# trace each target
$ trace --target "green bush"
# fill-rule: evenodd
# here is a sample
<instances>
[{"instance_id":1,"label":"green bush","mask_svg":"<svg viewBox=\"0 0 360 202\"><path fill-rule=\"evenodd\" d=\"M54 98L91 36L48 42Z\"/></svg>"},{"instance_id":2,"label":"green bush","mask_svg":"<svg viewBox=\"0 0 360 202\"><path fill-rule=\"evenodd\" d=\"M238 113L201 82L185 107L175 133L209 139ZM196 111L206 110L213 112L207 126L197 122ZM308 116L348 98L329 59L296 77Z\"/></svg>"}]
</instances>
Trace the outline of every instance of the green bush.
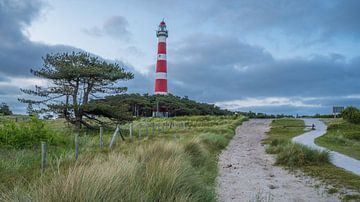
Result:
<instances>
[{"instance_id":1,"label":"green bush","mask_svg":"<svg viewBox=\"0 0 360 202\"><path fill-rule=\"evenodd\" d=\"M343 110L341 116L342 114L343 119L351 123L358 124L360 124L360 110L355 107L350 106Z\"/></svg>"},{"instance_id":2,"label":"green bush","mask_svg":"<svg viewBox=\"0 0 360 202\"><path fill-rule=\"evenodd\" d=\"M35 117L32 117L29 122L16 122L12 120L5 120L1 126L0 124L0 145L4 145L13 147L18 149L29 148L39 145L41 141L45 141L49 143L59 143L61 140L59 136L55 134L50 133L49 129L45 125L44 121L40 120Z\"/></svg>"},{"instance_id":3,"label":"green bush","mask_svg":"<svg viewBox=\"0 0 360 202\"><path fill-rule=\"evenodd\" d=\"M289 144L283 144L276 146L281 148L278 153L276 160L276 164L283 165L287 166L291 168L304 166L309 165L319 165L327 163L331 162L330 161L330 156L329 152L325 151L321 151L314 149L308 147L303 145L291 143L287 143Z\"/></svg>"}]
</instances>

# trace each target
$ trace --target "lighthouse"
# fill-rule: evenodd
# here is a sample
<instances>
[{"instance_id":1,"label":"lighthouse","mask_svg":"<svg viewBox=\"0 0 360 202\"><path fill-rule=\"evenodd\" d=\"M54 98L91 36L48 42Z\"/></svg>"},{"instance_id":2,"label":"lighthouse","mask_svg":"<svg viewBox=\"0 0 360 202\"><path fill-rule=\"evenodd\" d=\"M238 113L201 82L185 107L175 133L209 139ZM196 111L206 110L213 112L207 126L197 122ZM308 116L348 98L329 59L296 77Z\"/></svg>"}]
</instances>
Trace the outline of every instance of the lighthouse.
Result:
<instances>
[{"instance_id":1,"label":"lighthouse","mask_svg":"<svg viewBox=\"0 0 360 202\"><path fill-rule=\"evenodd\" d=\"M156 68L155 89L155 94L158 94L167 95L168 91L167 86L167 67L166 46L166 39L168 36L168 32L166 28L166 23L162 20L159 25L157 32L156 30L156 35L158 39L158 44L157 59Z\"/></svg>"}]
</instances>

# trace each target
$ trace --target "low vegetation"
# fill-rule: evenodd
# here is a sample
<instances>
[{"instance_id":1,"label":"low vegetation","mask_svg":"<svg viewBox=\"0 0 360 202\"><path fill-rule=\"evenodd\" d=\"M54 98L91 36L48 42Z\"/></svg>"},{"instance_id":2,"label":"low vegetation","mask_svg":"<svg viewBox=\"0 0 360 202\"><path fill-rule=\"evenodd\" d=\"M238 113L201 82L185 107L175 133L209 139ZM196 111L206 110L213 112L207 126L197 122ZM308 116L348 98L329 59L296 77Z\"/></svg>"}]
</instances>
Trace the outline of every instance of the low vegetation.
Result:
<instances>
[{"instance_id":1,"label":"low vegetation","mask_svg":"<svg viewBox=\"0 0 360 202\"><path fill-rule=\"evenodd\" d=\"M304 124L302 120L288 119L273 120L271 131L268 132L267 138L263 141L268 144L267 152L274 154L276 154L276 163L292 169L299 169L309 175L317 178L331 184L336 188L340 188L344 187L352 189L356 191L360 191L360 177L344 170L336 167L329 163L329 155L327 152L323 152L308 148L308 147L296 144L290 142L291 138L303 133L304 131ZM349 196L343 195L344 199ZM350 197L358 197L357 195Z\"/></svg>"},{"instance_id":2,"label":"low vegetation","mask_svg":"<svg viewBox=\"0 0 360 202\"><path fill-rule=\"evenodd\" d=\"M66 144L54 145L49 144L47 170L42 176L39 169L40 159L40 152L37 147L20 149L15 147L3 149L0 170L0 200L5 201L78 201L82 200L93 201L114 201L121 199L128 201L216 201L215 188L215 179L217 175L217 155L228 143L234 134L234 130L244 119L243 117L229 116L194 116L192 117L179 117L166 119L152 118L141 119L132 123L134 127L134 139L132 143L125 128L129 128L128 124L121 126L125 140L118 139L116 146L111 150L105 148L100 151L97 132L88 131L80 136L80 158L75 162L74 153L73 135L71 131L65 132L61 135L66 137ZM56 132L67 127L59 120L46 122L46 126L52 125L49 131ZM157 125L154 136L149 128L139 128L135 126L145 125ZM104 142L108 143L113 130L104 133ZM141 136L137 134L140 129Z\"/></svg>"},{"instance_id":3,"label":"low vegetation","mask_svg":"<svg viewBox=\"0 0 360 202\"><path fill-rule=\"evenodd\" d=\"M277 154L276 159L276 164L286 166L292 169L298 168L303 166L312 165L320 165L324 164L329 163L330 156L328 152L315 150L305 146L291 142L291 138L301 134L304 132L304 123L302 120L294 119L279 119L273 121L272 125L272 129L268 133L268 137L263 142L270 142L269 147L265 150L269 153L273 154Z\"/></svg>"},{"instance_id":4,"label":"low vegetation","mask_svg":"<svg viewBox=\"0 0 360 202\"><path fill-rule=\"evenodd\" d=\"M316 144L352 157L356 159L360 160L360 124L356 124L340 119L326 119L325 122L328 126L327 133L320 137L315 140Z\"/></svg>"}]
</instances>

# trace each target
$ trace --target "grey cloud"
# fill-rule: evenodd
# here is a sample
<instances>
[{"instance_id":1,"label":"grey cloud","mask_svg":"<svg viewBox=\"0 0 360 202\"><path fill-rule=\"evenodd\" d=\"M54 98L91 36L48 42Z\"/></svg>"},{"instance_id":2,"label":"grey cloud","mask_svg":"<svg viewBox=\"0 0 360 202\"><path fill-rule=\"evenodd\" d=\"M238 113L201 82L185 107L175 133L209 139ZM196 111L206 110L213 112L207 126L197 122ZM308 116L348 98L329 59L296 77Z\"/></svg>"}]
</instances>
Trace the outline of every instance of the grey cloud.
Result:
<instances>
[{"instance_id":1,"label":"grey cloud","mask_svg":"<svg viewBox=\"0 0 360 202\"><path fill-rule=\"evenodd\" d=\"M248 0L234 1L225 1L220 4L214 3L211 9L208 10L206 21L211 22L215 22L219 25L225 25L233 27L233 29L239 29L246 32L251 31L263 31L270 30L283 32L287 35L293 36L297 36L301 35L303 40L317 40L328 39L334 36L343 36L356 38L360 36L360 12L358 12L360 8L360 1L355 0L341 1L343 0L325 1L316 0L296 1L291 1L275 0L271 1L253 0Z\"/></svg>"},{"instance_id":2,"label":"grey cloud","mask_svg":"<svg viewBox=\"0 0 360 202\"><path fill-rule=\"evenodd\" d=\"M56 52L61 52L78 51L79 49L69 46L59 45L51 46L30 41L23 33L24 27L30 24L33 19L36 18L42 7L42 2L37 0L22 1L16 0L4 0L0 2L0 37L2 41L0 44L0 73L7 76L20 76L29 75L30 71L30 68L39 67L41 64L41 57L47 53Z\"/></svg>"},{"instance_id":3,"label":"grey cloud","mask_svg":"<svg viewBox=\"0 0 360 202\"><path fill-rule=\"evenodd\" d=\"M331 96L343 96L351 94L357 94L360 84L358 81L360 74L359 66L360 62L360 58L354 58L348 61L342 55L334 54L328 56L314 55L308 58L274 59L271 54L258 47L249 45L230 38L203 36L193 41L187 39L180 42L182 47L168 51L172 58L168 68L169 86L170 91L175 91L175 94L188 95L196 99L204 101L213 102L221 100L226 100L239 99L249 97L268 97L272 96L287 97L308 97Z\"/></svg>"},{"instance_id":4,"label":"grey cloud","mask_svg":"<svg viewBox=\"0 0 360 202\"><path fill-rule=\"evenodd\" d=\"M130 39L131 34L129 30L128 31L128 26L129 24L126 18L122 16L112 16L112 17L106 20L102 26L97 26L87 29L83 29L83 32L91 36L95 36L98 37L106 35L110 36L117 39L121 39L126 41Z\"/></svg>"}]
</instances>

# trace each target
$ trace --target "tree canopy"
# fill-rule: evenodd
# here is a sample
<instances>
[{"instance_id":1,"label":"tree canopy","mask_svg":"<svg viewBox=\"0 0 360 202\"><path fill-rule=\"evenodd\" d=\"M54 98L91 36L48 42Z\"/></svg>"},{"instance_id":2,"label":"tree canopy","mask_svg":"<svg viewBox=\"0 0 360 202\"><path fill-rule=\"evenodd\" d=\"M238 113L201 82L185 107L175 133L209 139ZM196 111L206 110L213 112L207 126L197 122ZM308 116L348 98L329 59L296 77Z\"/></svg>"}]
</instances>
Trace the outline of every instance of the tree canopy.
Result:
<instances>
[{"instance_id":1,"label":"tree canopy","mask_svg":"<svg viewBox=\"0 0 360 202\"><path fill-rule=\"evenodd\" d=\"M234 113L227 110L221 109L213 104L201 103L191 100L186 97L181 97L170 94L168 95L152 95L146 94L142 95L138 94L118 94L120 95L108 96L103 99L94 100L90 103L100 106L102 105L106 106L110 106L116 108L120 108L126 111L127 115L148 117L152 116L152 112L156 110L157 103L162 110L169 112L170 116L200 115L225 115Z\"/></svg>"},{"instance_id":2,"label":"tree canopy","mask_svg":"<svg viewBox=\"0 0 360 202\"><path fill-rule=\"evenodd\" d=\"M125 92L128 88L116 85L119 80L128 80L133 78L133 74L124 70L119 64L107 62L84 52L72 53L65 53L47 54L43 59L43 67L37 70L31 69L31 73L35 76L47 80L47 86L35 86L35 89L21 89L21 91L38 99L19 99L21 102L39 106L41 112L45 112L50 111L63 117L68 121L73 124L79 129L83 125L90 127L92 126L85 120L94 120L100 122L91 112L98 112L94 114L106 116L115 114L101 113L100 110L94 110L94 106L90 104L91 99L96 98L101 98L106 95ZM122 118L118 112L116 116L111 116L107 117L119 120ZM106 108L104 111L118 111L120 110Z\"/></svg>"}]
</instances>

